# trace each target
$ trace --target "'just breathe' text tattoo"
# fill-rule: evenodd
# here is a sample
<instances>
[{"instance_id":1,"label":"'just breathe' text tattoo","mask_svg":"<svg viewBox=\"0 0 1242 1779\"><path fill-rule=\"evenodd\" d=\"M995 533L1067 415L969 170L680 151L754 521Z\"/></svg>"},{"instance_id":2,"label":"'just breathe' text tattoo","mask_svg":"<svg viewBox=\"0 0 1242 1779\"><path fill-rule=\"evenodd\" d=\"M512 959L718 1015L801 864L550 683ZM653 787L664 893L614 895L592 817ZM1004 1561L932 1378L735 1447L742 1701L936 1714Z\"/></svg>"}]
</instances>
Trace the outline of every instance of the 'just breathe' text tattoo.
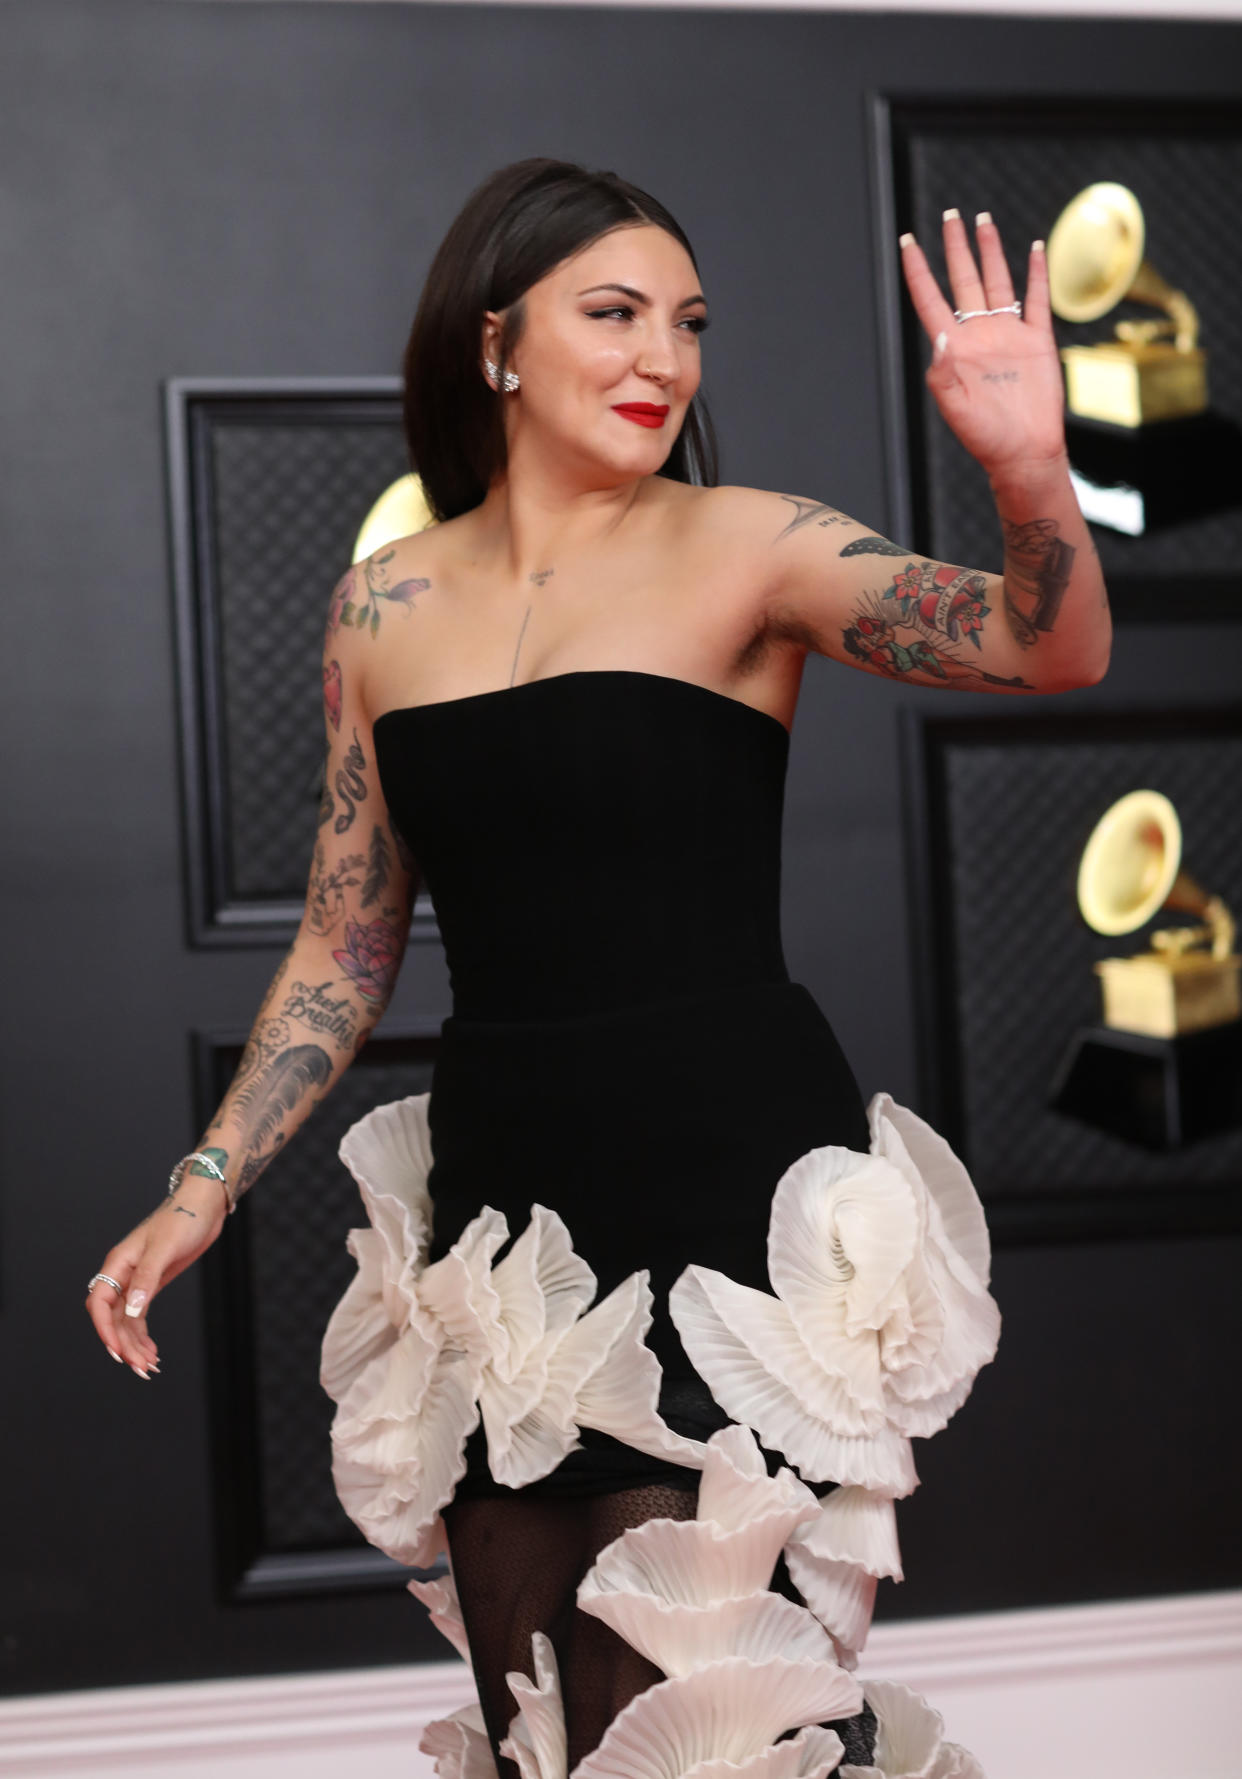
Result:
<instances>
[{"instance_id":1,"label":"'just breathe' text tattoo","mask_svg":"<svg viewBox=\"0 0 1242 1779\"><path fill-rule=\"evenodd\" d=\"M332 985L330 981L314 984L294 980L282 1007L282 1016L305 1025L318 1034L333 1039L341 1050L353 1049L359 1017L357 1007L348 995L333 998L329 992Z\"/></svg>"}]
</instances>

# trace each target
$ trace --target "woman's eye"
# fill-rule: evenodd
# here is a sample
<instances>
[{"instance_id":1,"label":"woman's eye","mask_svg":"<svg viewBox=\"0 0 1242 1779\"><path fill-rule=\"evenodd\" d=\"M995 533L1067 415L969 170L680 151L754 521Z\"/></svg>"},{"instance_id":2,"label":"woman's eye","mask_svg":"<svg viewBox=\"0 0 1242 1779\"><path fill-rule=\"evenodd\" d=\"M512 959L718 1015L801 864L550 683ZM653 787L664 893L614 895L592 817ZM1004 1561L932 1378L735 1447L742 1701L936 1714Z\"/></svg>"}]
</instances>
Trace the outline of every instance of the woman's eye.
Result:
<instances>
[{"instance_id":1,"label":"woman's eye","mask_svg":"<svg viewBox=\"0 0 1242 1779\"><path fill-rule=\"evenodd\" d=\"M606 317L619 315L629 317L633 315L633 308L627 304L610 308L587 312L588 318ZM695 334L700 334L710 325L709 318L702 316L693 316L685 318L679 325L689 327Z\"/></svg>"}]
</instances>

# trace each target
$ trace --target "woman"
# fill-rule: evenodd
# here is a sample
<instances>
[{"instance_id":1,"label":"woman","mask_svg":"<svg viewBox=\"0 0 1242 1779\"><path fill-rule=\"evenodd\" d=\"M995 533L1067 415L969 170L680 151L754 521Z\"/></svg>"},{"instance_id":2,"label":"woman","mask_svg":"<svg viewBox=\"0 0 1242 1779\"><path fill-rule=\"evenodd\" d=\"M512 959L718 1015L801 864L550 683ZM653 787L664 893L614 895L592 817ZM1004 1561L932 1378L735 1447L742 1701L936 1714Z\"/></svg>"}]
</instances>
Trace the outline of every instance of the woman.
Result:
<instances>
[{"instance_id":1,"label":"woman","mask_svg":"<svg viewBox=\"0 0 1242 1779\"><path fill-rule=\"evenodd\" d=\"M989 475L1006 544L1003 575L923 559L813 497L716 484L713 436L698 395L707 307L688 240L661 204L613 175L537 158L501 169L473 193L435 256L406 351L406 419L411 458L438 523L358 563L333 591L324 652L326 779L304 921L266 996L236 1076L194 1155L177 1165L166 1201L106 1256L87 1305L108 1351L144 1378L158 1365L147 1317L153 1297L218 1237L225 1215L354 1057L391 996L418 883L432 890L453 984L430 1094L376 1110L342 1144L376 1227L353 1238L361 1271L325 1339L323 1382L340 1404L334 1432L336 1486L369 1538L409 1563L430 1565L446 1532L453 1586L416 1584L475 1668L482 1710L436 1727L427 1745L456 1769L489 1748L504 1774L551 1775L598 1750L606 1771L641 1710L712 1713L726 1692L769 1752L798 1725L798 1772L831 1771L842 1755L896 1771L911 1705L850 1680L878 1575L897 1571L891 1503L915 1485L908 1438L943 1425L996 1345L982 1216L960 1166L927 1128L879 1094L868 1109L821 1011L784 968L778 921L780 815L790 727L807 652L921 685L1045 693L1100 680L1111 630L1101 572L1069 480L1042 243L1031 247L1023 315L991 219L976 219L980 271L956 211L943 222L953 311L911 236L901 238L906 284L935 349L927 381L946 420ZM784 1614L765 1668L747 1640L719 1645L729 1614L687 1555L690 1520L743 1544L780 1521L742 1613ZM794 1668L812 1692L766 1711ZM689 1639L672 1653L642 1616ZM739 1752L694 1732L693 1746L736 1760ZM677 1536L679 1555L657 1561L651 1541Z\"/></svg>"}]
</instances>

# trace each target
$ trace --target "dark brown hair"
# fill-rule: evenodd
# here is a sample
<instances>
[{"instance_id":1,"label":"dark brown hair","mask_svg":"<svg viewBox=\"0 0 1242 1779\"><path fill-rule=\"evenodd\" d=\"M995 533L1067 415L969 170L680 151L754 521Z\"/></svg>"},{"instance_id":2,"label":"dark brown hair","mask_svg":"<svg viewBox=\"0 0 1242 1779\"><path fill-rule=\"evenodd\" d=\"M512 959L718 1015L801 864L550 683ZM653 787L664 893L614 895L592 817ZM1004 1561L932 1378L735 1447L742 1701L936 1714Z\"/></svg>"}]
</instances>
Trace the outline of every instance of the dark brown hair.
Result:
<instances>
[{"instance_id":1,"label":"dark brown hair","mask_svg":"<svg viewBox=\"0 0 1242 1779\"><path fill-rule=\"evenodd\" d=\"M499 382L503 383L507 355L520 338L525 321L523 294L565 259L616 226L645 222L661 227L682 244L698 270L690 242L671 214L653 197L609 171L591 171L570 162L535 156L500 168L474 190L451 225L431 264L404 354L403 419L411 467L420 477L434 516L443 521L478 506L507 457L500 391L491 389L478 368L484 311L508 311L499 353ZM698 391L659 474L688 483L715 485L719 477L716 433Z\"/></svg>"}]
</instances>

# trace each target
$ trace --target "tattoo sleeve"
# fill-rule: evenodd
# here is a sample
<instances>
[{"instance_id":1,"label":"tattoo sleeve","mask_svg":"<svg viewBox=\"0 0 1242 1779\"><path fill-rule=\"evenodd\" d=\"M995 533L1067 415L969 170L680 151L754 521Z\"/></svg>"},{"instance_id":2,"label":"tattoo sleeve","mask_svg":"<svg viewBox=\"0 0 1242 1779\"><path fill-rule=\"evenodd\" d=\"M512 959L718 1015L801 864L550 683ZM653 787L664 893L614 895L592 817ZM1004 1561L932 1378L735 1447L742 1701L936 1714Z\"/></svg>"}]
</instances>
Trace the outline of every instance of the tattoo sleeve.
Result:
<instances>
[{"instance_id":1,"label":"tattoo sleeve","mask_svg":"<svg viewBox=\"0 0 1242 1779\"><path fill-rule=\"evenodd\" d=\"M395 553L391 548L348 570L332 593L323 660L324 761L321 780L310 787L320 801L302 928L266 990L234 1075L200 1145L220 1164L235 1202L247 1191L356 1057L391 998L406 945L418 873L384 805L359 695L357 649L371 645L349 637L350 629L377 635L381 610L408 613L429 581L397 578Z\"/></svg>"},{"instance_id":2,"label":"tattoo sleeve","mask_svg":"<svg viewBox=\"0 0 1242 1779\"><path fill-rule=\"evenodd\" d=\"M235 1073L201 1145L223 1168L231 1196L239 1199L339 1078L384 1010L388 996L379 994L375 976L369 982L370 996L327 956L331 974L325 978L323 953L304 940L298 940L278 970L254 1024ZM389 993L396 974L395 966L385 982ZM187 1172L207 1172L193 1164ZM167 1204L175 1209L175 1195Z\"/></svg>"}]
</instances>

